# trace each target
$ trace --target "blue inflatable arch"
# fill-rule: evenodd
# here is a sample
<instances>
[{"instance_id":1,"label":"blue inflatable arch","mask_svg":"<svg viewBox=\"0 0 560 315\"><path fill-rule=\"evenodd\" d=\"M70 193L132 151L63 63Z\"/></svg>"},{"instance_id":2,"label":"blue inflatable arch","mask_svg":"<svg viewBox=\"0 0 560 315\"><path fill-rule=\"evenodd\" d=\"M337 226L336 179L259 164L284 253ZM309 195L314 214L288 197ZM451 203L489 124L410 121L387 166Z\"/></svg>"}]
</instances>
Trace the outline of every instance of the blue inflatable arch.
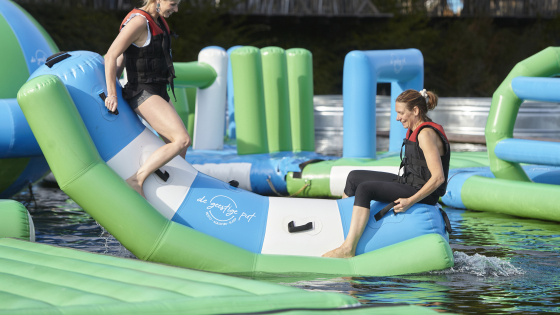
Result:
<instances>
[{"instance_id":1,"label":"blue inflatable arch","mask_svg":"<svg viewBox=\"0 0 560 315\"><path fill-rule=\"evenodd\" d=\"M377 83L391 83L391 106L390 143L389 152L399 152L406 133L400 122L396 121L395 101L398 95L408 89L419 90L423 88L424 72L422 53L416 49L408 49L404 50L354 51L347 54L344 64L343 77L344 126L343 145L343 158L363 158L376 159L376 106Z\"/></svg>"}]
</instances>

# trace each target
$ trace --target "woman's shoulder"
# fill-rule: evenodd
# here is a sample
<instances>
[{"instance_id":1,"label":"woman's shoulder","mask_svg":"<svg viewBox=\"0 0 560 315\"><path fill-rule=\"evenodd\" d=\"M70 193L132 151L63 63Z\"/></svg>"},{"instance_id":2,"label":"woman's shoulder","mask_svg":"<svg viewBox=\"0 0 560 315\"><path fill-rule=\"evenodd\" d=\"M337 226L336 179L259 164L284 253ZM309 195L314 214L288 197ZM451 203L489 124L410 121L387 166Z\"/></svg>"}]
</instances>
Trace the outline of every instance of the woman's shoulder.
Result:
<instances>
[{"instance_id":1,"label":"woman's shoulder","mask_svg":"<svg viewBox=\"0 0 560 315\"><path fill-rule=\"evenodd\" d=\"M123 24L123 27L127 26L130 28L145 28L148 22L147 18L143 15L139 13L132 13L128 18Z\"/></svg>"},{"instance_id":2,"label":"woman's shoulder","mask_svg":"<svg viewBox=\"0 0 560 315\"><path fill-rule=\"evenodd\" d=\"M437 140L439 137L436 131L432 128L422 128L419 132L417 138L419 142L424 142L432 140Z\"/></svg>"}]
</instances>

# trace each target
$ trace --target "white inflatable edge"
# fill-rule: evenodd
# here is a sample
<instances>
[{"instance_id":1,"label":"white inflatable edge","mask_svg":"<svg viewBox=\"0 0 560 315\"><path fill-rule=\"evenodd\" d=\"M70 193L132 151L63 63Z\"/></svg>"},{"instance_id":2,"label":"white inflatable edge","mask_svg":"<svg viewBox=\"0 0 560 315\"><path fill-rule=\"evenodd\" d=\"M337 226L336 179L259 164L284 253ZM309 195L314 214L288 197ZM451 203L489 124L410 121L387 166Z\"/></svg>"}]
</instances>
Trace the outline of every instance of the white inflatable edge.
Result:
<instances>
[{"instance_id":1,"label":"white inflatable edge","mask_svg":"<svg viewBox=\"0 0 560 315\"><path fill-rule=\"evenodd\" d=\"M344 240L344 234L338 204L336 200L269 197L269 203L268 216L265 236L261 253L266 254L291 255L304 256L314 256L319 257L327 252L340 246ZM288 222L294 221L295 226L304 225L309 222L313 222L313 229L309 231L294 233L288 232Z\"/></svg>"},{"instance_id":2,"label":"white inflatable edge","mask_svg":"<svg viewBox=\"0 0 560 315\"><path fill-rule=\"evenodd\" d=\"M198 61L206 63L213 67L217 74L216 79L212 85L205 89L198 88L196 97L193 148L195 150L223 150L226 104L227 76L228 57L225 50L216 48L205 48L199 54Z\"/></svg>"},{"instance_id":3,"label":"white inflatable edge","mask_svg":"<svg viewBox=\"0 0 560 315\"><path fill-rule=\"evenodd\" d=\"M398 176L399 166L335 166L331 168L330 177L330 191L332 196L342 196L345 188L347 178L350 172L354 170L365 170L383 172L394 174Z\"/></svg>"},{"instance_id":4,"label":"white inflatable edge","mask_svg":"<svg viewBox=\"0 0 560 315\"><path fill-rule=\"evenodd\" d=\"M163 172L168 172L169 177L166 182L161 179L155 174L151 174L146 180L144 184L144 192L148 201L161 213L167 218L171 220L182 203L198 173L199 172L187 162L179 156L178 156L159 169ZM107 163L119 176L125 180L134 175L152 153L165 144L162 140L146 128L142 133L112 158Z\"/></svg>"}]
</instances>

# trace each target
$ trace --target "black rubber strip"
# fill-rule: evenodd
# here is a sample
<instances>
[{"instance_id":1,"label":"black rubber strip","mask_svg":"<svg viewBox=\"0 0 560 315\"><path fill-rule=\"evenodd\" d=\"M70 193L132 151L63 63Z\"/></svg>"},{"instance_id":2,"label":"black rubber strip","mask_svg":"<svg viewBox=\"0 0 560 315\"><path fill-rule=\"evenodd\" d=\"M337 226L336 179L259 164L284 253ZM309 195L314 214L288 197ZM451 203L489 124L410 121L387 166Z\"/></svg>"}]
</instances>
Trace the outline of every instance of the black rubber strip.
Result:
<instances>
[{"instance_id":1,"label":"black rubber strip","mask_svg":"<svg viewBox=\"0 0 560 315\"><path fill-rule=\"evenodd\" d=\"M45 64L50 68L51 68L56 64L70 57L71 57L71 55L65 52L61 52L54 54L47 58L46 62Z\"/></svg>"}]
</instances>

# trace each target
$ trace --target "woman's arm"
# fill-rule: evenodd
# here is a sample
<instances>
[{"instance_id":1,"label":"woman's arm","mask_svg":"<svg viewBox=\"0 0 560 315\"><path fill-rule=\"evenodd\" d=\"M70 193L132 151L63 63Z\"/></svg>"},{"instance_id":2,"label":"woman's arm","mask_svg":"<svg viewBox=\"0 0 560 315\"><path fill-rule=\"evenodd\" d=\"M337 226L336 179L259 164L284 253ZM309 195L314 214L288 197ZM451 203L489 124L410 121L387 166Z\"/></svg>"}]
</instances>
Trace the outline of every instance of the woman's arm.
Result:
<instances>
[{"instance_id":1,"label":"woman's arm","mask_svg":"<svg viewBox=\"0 0 560 315\"><path fill-rule=\"evenodd\" d=\"M123 66L124 68L123 55L124 51L134 42L138 41L147 31L146 22L144 18L138 16L131 19L121 31L110 47L105 57L105 69L107 89L108 94L104 105L111 111L115 111L117 107L116 89L116 82L117 74L122 72Z\"/></svg>"},{"instance_id":2,"label":"woman's arm","mask_svg":"<svg viewBox=\"0 0 560 315\"><path fill-rule=\"evenodd\" d=\"M426 162L431 174L431 178L426 183L416 194L408 198L401 198L395 201L397 205L393 208L395 213L404 212L413 205L426 197L432 193L445 182L445 178L440 155L438 148L438 140L441 141L435 131L426 127L419 133L418 138L419 145L423 152L426 159Z\"/></svg>"}]
</instances>

